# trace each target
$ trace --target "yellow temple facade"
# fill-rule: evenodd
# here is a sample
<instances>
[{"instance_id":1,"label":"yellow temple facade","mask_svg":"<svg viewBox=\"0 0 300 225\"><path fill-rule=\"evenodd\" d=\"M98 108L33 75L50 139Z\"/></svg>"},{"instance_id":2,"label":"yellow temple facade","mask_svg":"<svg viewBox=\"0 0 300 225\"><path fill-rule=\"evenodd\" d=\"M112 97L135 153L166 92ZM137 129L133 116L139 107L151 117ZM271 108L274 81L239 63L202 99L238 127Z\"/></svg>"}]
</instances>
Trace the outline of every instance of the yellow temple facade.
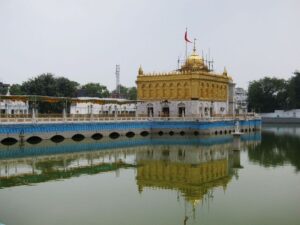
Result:
<instances>
[{"instance_id":1,"label":"yellow temple facade","mask_svg":"<svg viewBox=\"0 0 300 225\"><path fill-rule=\"evenodd\" d=\"M137 90L138 100L143 102L138 104L137 111L138 115L159 116L191 116L208 117L223 114L232 114L234 105L234 84L231 77L227 73L226 68L222 74L216 73L209 69L205 63L203 58L198 55L194 46L193 52L185 61L185 62L180 69L167 73L144 73L142 67L139 68L137 79Z\"/></svg>"},{"instance_id":2,"label":"yellow temple facade","mask_svg":"<svg viewBox=\"0 0 300 225\"><path fill-rule=\"evenodd\" d=\"M155 151L150 151L137 154L137 163L138 163L136 179L139 191L140 193L146 188L153 188L177 190L184 196L185 200L189 202L193 205L201 201L210 190L219 187L226 189L232 177L232 167L231 158L229 152L229 146L221 146L207 147L190 147L183 150L176 148L165 149L164 147L155 149Z\"/></svg>"}]
</instances>

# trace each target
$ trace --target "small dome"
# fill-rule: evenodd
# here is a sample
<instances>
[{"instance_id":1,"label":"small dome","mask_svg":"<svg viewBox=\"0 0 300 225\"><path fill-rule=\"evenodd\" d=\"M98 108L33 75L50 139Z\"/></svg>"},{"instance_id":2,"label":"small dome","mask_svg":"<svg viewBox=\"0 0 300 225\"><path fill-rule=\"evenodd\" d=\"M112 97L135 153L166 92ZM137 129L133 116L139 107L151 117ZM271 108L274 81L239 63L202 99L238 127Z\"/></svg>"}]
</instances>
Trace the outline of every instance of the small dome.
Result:
<instances>
[{"instance_id":1,"label":"small dome","mask_svg":"<svg viewBox=\"0 0 300 225\"><path fill-rule=\"evenodd\" d=\"M203 58L199 56L196 52L195 47L194 50L192 54L187 58L185 63L181 68L181 70L186 71L184 70L191 71L200 71L205 70L203 71L208 71L208 69L204 62Z\"/></svg>"},{"instance_id":2,"label":"small dome","mask_svg":"<svg viewBox=\"0 0 300 225\"><path fill-rule=\"evenodd\" d=\"M195 51L187 58L186 62L186 66L203 66L204 64L203 60Z\"/></svg>"}]
</instances>

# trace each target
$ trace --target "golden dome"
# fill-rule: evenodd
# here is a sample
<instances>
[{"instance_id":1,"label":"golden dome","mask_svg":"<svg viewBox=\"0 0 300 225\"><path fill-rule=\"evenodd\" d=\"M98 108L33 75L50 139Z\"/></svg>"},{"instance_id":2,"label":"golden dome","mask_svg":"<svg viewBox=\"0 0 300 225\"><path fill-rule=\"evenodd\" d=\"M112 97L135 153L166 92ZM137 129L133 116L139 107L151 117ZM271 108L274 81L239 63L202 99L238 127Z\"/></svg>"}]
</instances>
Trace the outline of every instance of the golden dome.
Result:
<instances>
[{"instance_id":1,"label":"golden dome","mask_svg":"<svg viewBox=\"0 0 300 225\"><path fill-rule=\"evenodd\" d=\"M201 57L197 54L195 48L193 52L193 53L187 58L185 64L183 65L181 69L183 70L194 71L199 71L203 70L207 71L207 67L204 62L203 58Z\"/></svg>"},{"instance_id":2,"label":"golden dome","mask_svg":"<svg viewBox=\"0 0 300 225\"><path fill-rule=\"evenodd\" d=\"M192 66L196 65L194 66L203 66L204 64L203 60L195 51L187 58L186 63L186 65Z\"/></svg>"}]
</instances>

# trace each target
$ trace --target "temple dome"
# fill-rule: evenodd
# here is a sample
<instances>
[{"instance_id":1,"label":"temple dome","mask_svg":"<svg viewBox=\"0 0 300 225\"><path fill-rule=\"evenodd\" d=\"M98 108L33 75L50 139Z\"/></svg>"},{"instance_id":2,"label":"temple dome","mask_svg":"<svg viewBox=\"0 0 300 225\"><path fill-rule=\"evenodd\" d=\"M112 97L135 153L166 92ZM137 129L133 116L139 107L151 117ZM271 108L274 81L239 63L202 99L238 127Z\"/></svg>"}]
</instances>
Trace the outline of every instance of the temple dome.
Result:
<instances>
[{"instance_id":1,"label":"temple dome","mask_svg":"<svg viewBox=\"0 0 300 225\"><path fill-rule=\"evenodd\" d=\"M191 55L187 58L185 63L182 67L181 69L184 70L192 71L196 71L207 70L207 67L204 62L203 58L199 56L196 52L195 47Z\"/></svg>"},{"instance_id":2,"label":"temple dome","mask_svg":"<svg viewBox=\"0 0 300 225\"><path fill-rule=\"evenodd\" d=\"M192 66L196 65L197 66L203 66L204 64L203 59L194 51L187 59L186 61L186 65Z\"/></svg>"}]
</instances>

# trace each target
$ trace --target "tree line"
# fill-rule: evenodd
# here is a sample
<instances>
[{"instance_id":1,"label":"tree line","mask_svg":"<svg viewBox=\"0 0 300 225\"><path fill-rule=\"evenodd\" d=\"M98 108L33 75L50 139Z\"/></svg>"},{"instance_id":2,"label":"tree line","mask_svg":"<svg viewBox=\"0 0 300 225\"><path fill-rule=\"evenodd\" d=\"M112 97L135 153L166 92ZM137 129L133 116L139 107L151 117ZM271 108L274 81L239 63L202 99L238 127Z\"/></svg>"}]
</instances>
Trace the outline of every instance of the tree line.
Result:
<instances>
[{"instance_id":1,"label":"tree line","mask_svg":"<svg viewBox=\"0 0 300 225\"><path fill-rule=\"evenodd\" d=\"M263 113L268 112L272 112L277 109L285 110L292 109L300 108L300 72L296 71L293 76L289 79L280 79L273 77L265 77L261 79L250 82L248 89L248 111L254 111Z\"/></svg>"},{"instance_id":2,"label":"tree line","mask_svg":"<svg viewBox=\"0 0 300 225\"><path fill-rule=\"evenodd\" d=\"M26 81L21 84L12 84L10 87L10 93L13 95L40 95L44 96L67 97L93 97L106 98L115 95L116 89L110 92L106 86L99 83L88 83L84 85L80 85L78 82L70 80L64 77L57 77L50 73L42 74L36 77L30 79ZM136 87L130 87L120 86L120 97L132 100L136 100L137 96L136 91ZM7 93L7 87L0 89L0 93L3 95Z\"/></svg>"},{"instance_id":3,"label":"tree line","mask_svg":"<svg viewBox=\"0 0 300 225\"><path fill-rule=\"evenodd\" d=\"M44 96L67 97L97 97L101 98L116 97L117 95L116 89L110 92L106 86L99 83L89 83L82 85L75 81L70 80L64 77L57 77L50 73L46 73L30 79L26 81L21 84L12 84L9 90L11 95L39 95ZM120 95L117 97L133 100L137 100L137 91L136 87L130 87L120 86ZM41 113L45 113L62 112L62 103L49 104L41 102L38 107ZM0 94L5 95L7 92L7 87L2 87L0 90Z\"/></svg>"}]
</instances>

